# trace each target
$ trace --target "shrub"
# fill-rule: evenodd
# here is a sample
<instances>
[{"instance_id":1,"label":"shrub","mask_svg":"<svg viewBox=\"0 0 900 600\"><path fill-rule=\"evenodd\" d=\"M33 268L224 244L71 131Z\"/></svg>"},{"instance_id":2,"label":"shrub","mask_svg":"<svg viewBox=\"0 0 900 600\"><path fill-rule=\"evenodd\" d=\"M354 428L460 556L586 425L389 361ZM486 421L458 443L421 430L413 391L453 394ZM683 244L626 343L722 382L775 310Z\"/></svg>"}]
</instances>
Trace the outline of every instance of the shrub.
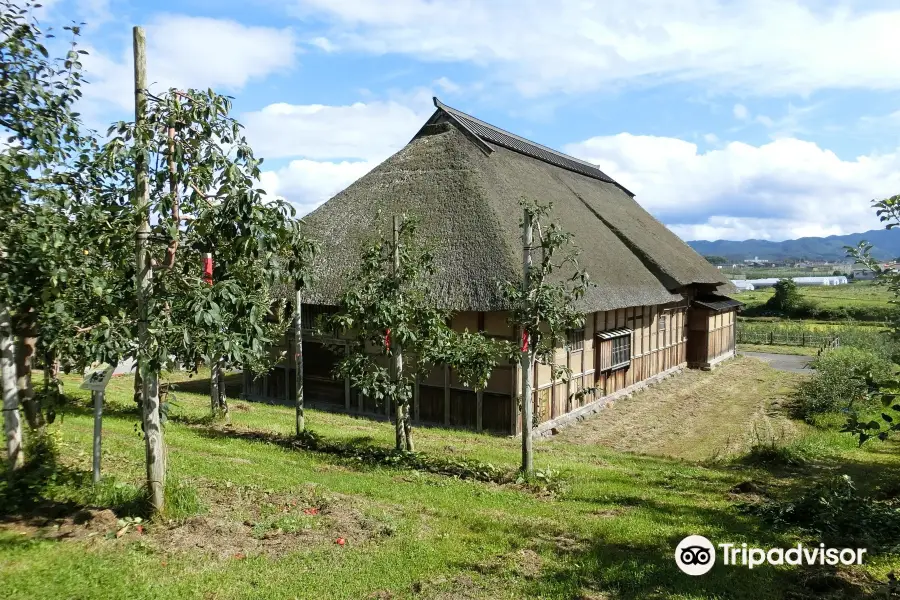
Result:
<instances>
[{"instance_id":1,"label":"shrub","mask_svg":"<svg viewBox=\"0 0 900 600\"><path fill-rule=\"evenodd\" d=\"M892 373L892 364L872 352L853 347L841 347L824 354L815 360L812 365L816 370L812 378L801 383L797 390L796 407L801 417L810 423L815 415L843 410L852 404L867 401L867 379L882 380Z\"/></svg>"},{"instance_id":2,"label":"shrub","mask_svg":"<svg viewBox=\"0 0 900 600\"><path fill-rule=\"evenodd\" d=\"M790 279L781 279L774 285L774 294L767 302L767 307L773 310L781 312L785 314L790 314L799 307L802 302L802 298L795 282Z\"/></svg>"},{"instance_id":3,"label":"shrub","mask_svg":"<svg viewBox=\"0 0 900 600\"><path fill-rule=\"evenodd\" d=\"M795 499L773 501L762 504L748 504L743 507L745 511L756 514L777 528L798 527L812 534L828 546L866 548L871 552L897 552L900 538L900 507L895 500L878 500L858 493L850 477L845 475L828 479L809 489Z\"/></svg>"}]
</instances>

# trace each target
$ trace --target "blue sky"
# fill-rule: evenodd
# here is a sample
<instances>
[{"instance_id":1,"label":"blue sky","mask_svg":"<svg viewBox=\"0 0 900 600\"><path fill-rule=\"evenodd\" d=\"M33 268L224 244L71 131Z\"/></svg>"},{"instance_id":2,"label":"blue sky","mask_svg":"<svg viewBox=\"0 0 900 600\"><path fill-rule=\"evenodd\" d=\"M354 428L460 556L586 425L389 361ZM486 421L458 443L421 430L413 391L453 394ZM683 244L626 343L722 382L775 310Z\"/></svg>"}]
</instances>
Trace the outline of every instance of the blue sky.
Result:
<instances>
[{"instance_id":1,"label":"blue sky","mask_svg":"<svg viewBox=\"0 0 900 600\"><path fill-rule=\"evenodd\" d=\"M304 214L401 148L433 111L431 96L498 126L595 163L636 194L639 202L685 239L779 239L854 232L879 227L869 201L900 192L900 74L892 49L900 24L900 5L890 1L772 0L480 0L188 0L184 1L56 0L44 3L41 21L56 26L72 20L88 22L81 42L91 51L85 62L90 82L82 109L87 121L97 127L131 115L131 25L147 27L150 80L158 87L211 87L234 96L236 112L258 154L267 158L262 185L289 200Z\"/></svg>"}]
</instances>

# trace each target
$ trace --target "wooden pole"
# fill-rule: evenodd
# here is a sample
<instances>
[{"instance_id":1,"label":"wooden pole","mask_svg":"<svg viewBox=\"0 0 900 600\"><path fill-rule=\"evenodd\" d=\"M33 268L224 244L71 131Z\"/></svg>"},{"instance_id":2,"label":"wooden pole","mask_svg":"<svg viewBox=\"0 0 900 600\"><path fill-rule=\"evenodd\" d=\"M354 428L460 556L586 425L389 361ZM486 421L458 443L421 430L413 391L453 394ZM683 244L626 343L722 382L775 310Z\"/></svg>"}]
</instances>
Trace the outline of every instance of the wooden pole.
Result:
<instances>
[{"instance_id":1,"label":"wooden pole","mask_svg":"<svg viewBox=\"0 0 900 600\"><path fill-rule=\"evenodd\" d=\"M4 425L9 465L9 469L14 470L20 468L24 463L24 454L22 450L22 428L18 392L16 381L16 365L14 353L14 341L10 316L7 308L3 306L0 312L0 373L3 402Z\"/></svg>"},{"instance_id":2,"label":"wooden pole","mask_svg":"<svg viewBox=\"0 0 900 600\"><path fill-rule=\"evenodd\" d=\"M95 484L100 481L101 473L102 413L104 398L104 392L100 391L93 391L94 419L93 452L93 471L92 480Z\"/></svg>"},{"instance_id":3,"label":"wooden pole","mask_svg":"<svg viewBox=\"0 0 900 600\"><path fill-rule=\"evenodd\" d=\"M151 505L156 512L164 510L165 450L160 420L158 373L151 369L147 348L149 340L148 323L148 303L152 288L152 271L148 241L150 232L149 217L149 183L148 166L145 156L138 155L135 166L136 186L134 203L138 217L135 252L137 276L137 298L139 317L139 340L138 361L142 382L143 417L146 457L147 479ZM133 30L135 113L136 127L139 131L145 127L147 98L146 57L146 40L143 28L136 26Z\"/></svg>"},{"instance_id":4,"label":"wooden pole","mask_svg":"<svg viewBox=\"0 0 900 600\"><path fill-rule=\"evenodd\" d=\"M533 472L532 425L532 380L534 348L528 332L524 329L523 334L521 353L522 387L522 420L521 424L522 442L522 473L529 474ZM530 272L532 264L531 248L533 241L533 227L530 213L525 209L523 223L523 289L528 290L530 285Z\"/></svg>"},{"instance_id":5,"label":"wooden pole","mask_svg":"<svg viewBox=\"0 0 900 600\"><path fill-rule=\"evenodd\" d=\"M295 379L296 386L295 399L296 421L296 433L298 436L305 431L304 402L303 376L302 324L301 320L302 292L297 288L295 296L294 337Z\"/></svg>"}]
</instances>

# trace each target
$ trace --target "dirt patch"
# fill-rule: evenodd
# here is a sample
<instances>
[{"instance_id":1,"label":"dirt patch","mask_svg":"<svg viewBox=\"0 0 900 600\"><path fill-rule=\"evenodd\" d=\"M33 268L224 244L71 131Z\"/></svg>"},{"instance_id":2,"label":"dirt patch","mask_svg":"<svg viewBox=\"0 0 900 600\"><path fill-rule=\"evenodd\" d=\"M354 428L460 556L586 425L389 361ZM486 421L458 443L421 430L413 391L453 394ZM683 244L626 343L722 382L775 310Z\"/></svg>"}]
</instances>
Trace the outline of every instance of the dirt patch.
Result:
<instances>
[{"instance_id":1,"label":"dirt patch","mask_svg":"<svg viewBox=\"0 0 900 600\"><path fill-rule=\"evenodd\" d=\"M139 540L151 548L162 553L203 552L220 559L240 559L260 555L273 558L292 552L329 546L356 547L395 534L397 513L387 507L373 507L371 502L363 504L353 497L322 493L313 486L306 486L284 493L235 486L199 485L196 490L207 509L206 513L175 522L145 522L129 518L121 519L110 510L73 507L69 505L49 505L26 514L9 517L0 522L0 528L33 538L72 542L88 540L92 543L113 545Z\"/></svg>"},{"instance_id":2,"label":"dirt patch","mask_svg":"<svg viewBox=\"0 0 900 600\"><path fill-rule=\"evenodd\" d=\"M262 555L272 558L299 550L328 546L352 547L368 543L375 539L394 535L394 514L388 509L373 510L370 503L364 506L353 497L331 494L325 495L314 486L303 486L289 492L275 492L246 487L212 485L198 488L198 493L209 508L208 513L154 531L149 540L162 551L203 551L223 559Z\"/></svg>"},{"instance_id":3,"label":"dirt patch","mask_svg":"<svg viewBox=\"0 0 900 600\"><path fill-rule=\"evenodd\" d=\"M14 532L38 539L61 540L70 540L75 541L98 537L103 538L108 534L114 534L121 529L118 518L111 510L105 509L78 508L63 504L47 504L25 514L8 517L0 522L0 529Z\"/></svg>"}]
</instances>

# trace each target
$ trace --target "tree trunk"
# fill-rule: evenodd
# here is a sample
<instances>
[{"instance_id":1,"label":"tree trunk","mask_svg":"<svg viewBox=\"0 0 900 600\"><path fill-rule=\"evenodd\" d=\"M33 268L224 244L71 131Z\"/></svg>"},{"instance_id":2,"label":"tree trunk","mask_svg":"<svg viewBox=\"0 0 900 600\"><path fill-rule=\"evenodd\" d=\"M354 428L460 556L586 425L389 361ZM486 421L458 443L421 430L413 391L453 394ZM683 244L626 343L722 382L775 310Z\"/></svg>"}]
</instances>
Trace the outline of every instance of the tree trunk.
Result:
<instances>
[{"instance_id":1,"label":"tree trunk","mask_svg":"<svg viewBox=\"0 0 900 600\"><path fill-rule=\"evenodd\" d=\"M19 410L19 400L16 382L16 363L14 354L14 341L9 311L4 307L0 312L0 373L3 402L4 425L9 463L9 469L14 470L20 468L24 463L24 453L22 447L22 428Z\"/></svg>"},{"instance_id":2,"label":"tree trunk","mask_svg":"<svg viewBox=\"0 0 900 600\"><path fill-rule=\"evenodd\" d=\"M522 380L522 420L521 424L522 434L522 472L527 475L533 473L532 426L532 376L534 349L530 343L528 330L523 330L521 354ZM531 247L533 243L533 232L531 215L526 208L524 212L523 227L523 284L526 295L530 289L530 271L532 263Z\"/></svg>"},{"instance_id":3,"label":"tree trunk","mask_svg":"<svg viewBox=\"0 0 900 600\"><path fill-rule=\"evenodd\" d=\"M401 451L408 449L409 445L407 434L409 427L407 411L407 389L401 389L403 378L403 359L402 348L399 342L394 345L391 355L392 374L395 384L395 388L397 396L394 400L395 416L395 424L396 450ZM399 218L395 214L392 219L393 233L393 262L394 274L396 277L400 267L399 238Z\"/></svg>"},{"instance_id":4,"label":"tree trunk","mask_svg":"<svg viewBox=\"0 0 900 600\"><path fill-rule=\"evenodd\" d=\"M220 392L219 387L220 379L219 375L220 361L214 358L210 363L210 404L212 417L215 417L219 408L219 398Z\"/></svg>"},{"instance_id":5,"label":"tree trunk","mask_svg":"<svg viewBox=\"0 0 900 600\"><path fill-rule=\"evenodd\" d=\"M227 421L229 421L229 407L228 409L225 381L225 361L224 357L220 357L217 363L218 365L218 379L217 383L218 393L218 408L221 412Z\"/></svg>"},{"instance_id":6,"label":"tree trunk","mask_svg":"<svg viewBox=\"0 0 900 600\"><path fill-rule=\"evenodd\" d=\"M302 310L302 292L298 289L295 294L294 335L295 379L296 388L295 397L295 415L296 435L298 436L305 431L304 401L303 376L302 321L301 323Z\"/></svg>"},{"instance_id":7,"label":"tree trunk","mask_svg":"<svg viewBox=\"0 0 900 600\"><path fill-rule=\"evenodd\" d=\"M142 380L139 367L135 361L133 385L133 400L138 409L142 410L143 405L142 384Z\"/></svg>"},{"instance_id":8,"label":"tree trunk","mask_svg":"<svg viewBox=\"0 0 900 600\"><path fill-rule=\"evenodd\" d=\"M404 417L403 421L404 427L404 433L406 445L406 449L409 453L415 451L412 435L411 420L410 405L407 400L404 404Z\"/></svg>"},{"instance_id":9,"label":"tree trunk","mask_svg":"<svg viewBox=\"0 0 900 600\"><path fill-rule=\"evenodd\" d=\"M158 374L151 366L147 350L149 339L148 323L149 315L148 304L152 291L152 269L148 240L150 232L149 217L149 184L148 166L142 154L138 154L135 165L135 179L136 185L134 203L138 217L135 251L139 335L138 368L141 374L147 479L150 501L155 512L159 513L164 510L164 491L166 468L164 443L161 429ZM143 27L133 27L135 110L135 122L138 127L145 126L146 116L146 42Z\"/></svg>"},{"instance_id":10,"label":"tree trunk","mask_svg":"<svg viewBox=\"0 0 900 600\"><path fill-rule=\"evenodd\" d=\"M19 398L24 410L30 429L41 429L45 424L41 410L40 404L35 396L35 392L32 381L33 361L36 349L37 339L31 331L18 336L15 350L17 373L17 386Z\"/></svg>"}]
</instances>

